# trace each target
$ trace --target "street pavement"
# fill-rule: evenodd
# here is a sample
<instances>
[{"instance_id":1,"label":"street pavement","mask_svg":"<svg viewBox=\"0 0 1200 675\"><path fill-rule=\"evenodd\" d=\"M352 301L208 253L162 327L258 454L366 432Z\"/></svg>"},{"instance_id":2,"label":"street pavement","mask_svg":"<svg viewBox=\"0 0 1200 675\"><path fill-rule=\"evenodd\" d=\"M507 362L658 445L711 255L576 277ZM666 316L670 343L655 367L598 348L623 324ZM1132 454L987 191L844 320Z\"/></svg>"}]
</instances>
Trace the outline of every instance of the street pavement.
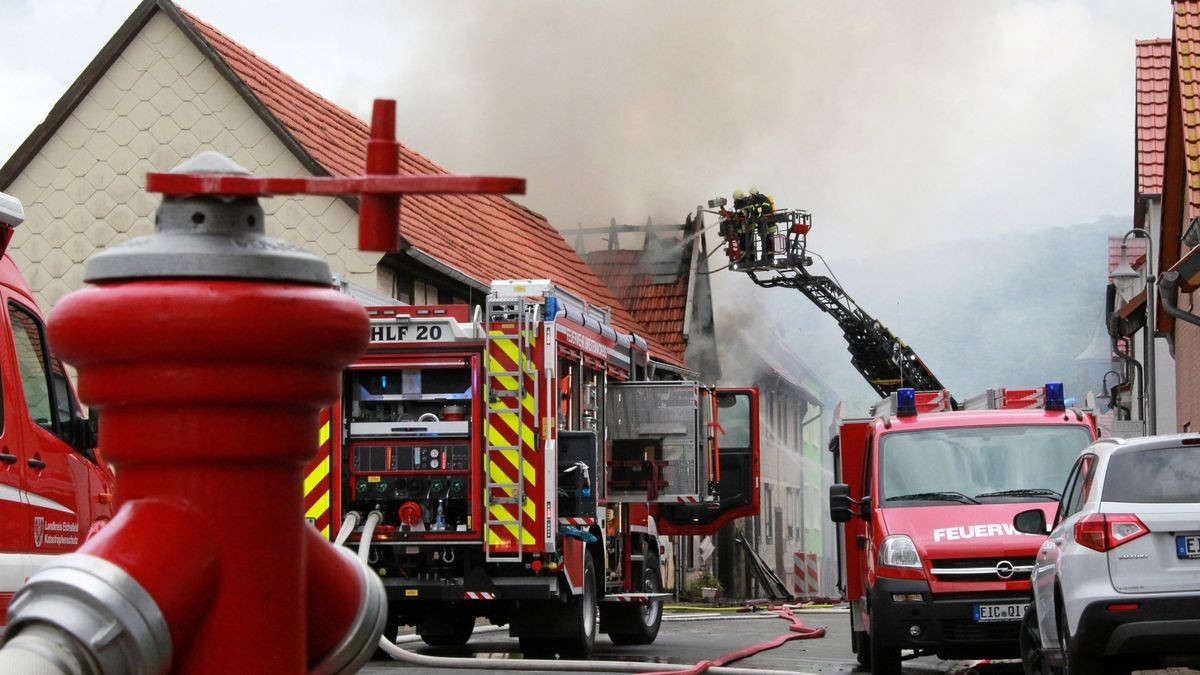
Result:
<instances>
[{"instance_id":1,"label":"street pavement","mask_svg":"<svg viewBox=\"0 0 1200 675\"><path fill-rule=\"evenodd\" d=\"M603 635L599 636L592 661L643 661L649 663L693 664L704 659L712 659L789 633L788 622L767 611L752 613L716 612L695 609L668 613L656 642L645 646L615 646ZM825 638L797 639L729 665L733 667L827 675L863 674L849 648L849 622L846 610L822 609L796 612L807 627L826 627ZM419 654L434 656L464 657L490 661L489 666L496 667L495 660L512 660L516 668L485 671L491 673L548 673L553 671L517 670L521 656L515 638L510 638L506 629L478 630L467 645L457 648L433 648L411 638L400 646ZM1001 675L1021 675L1022 670L1018 661L987 663L963 661L942 661L932 656L905 661L904 674ZM374 661L359 672L369 675L383 675L400 671L407 673L444 673L453 671L396 662ZM1186 669L1139 671L1160 675L1195 672ZM594 672L604 672L598 663Z\"/></svg>"}]
</instances>

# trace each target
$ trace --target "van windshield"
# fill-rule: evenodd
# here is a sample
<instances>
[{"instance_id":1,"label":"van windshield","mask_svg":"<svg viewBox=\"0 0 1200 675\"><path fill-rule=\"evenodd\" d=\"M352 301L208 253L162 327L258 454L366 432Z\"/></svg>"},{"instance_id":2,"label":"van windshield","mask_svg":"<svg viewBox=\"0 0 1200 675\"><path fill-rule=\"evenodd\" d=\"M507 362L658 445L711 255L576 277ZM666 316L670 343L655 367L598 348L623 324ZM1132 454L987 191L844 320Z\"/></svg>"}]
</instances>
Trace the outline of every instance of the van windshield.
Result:
<instances>
[{"instance_id":1,"label":"van windshield","mask_svg":"<svg viewBox=\"0 0 1200 675\"><path fill-rule=\"evenodd\" d=\"M895 432L882 435L880 448L881 492L875 502L880 505L900 506L955 502L971 504L1011 501L1056 501L1075 460L1093 438L1085 427L1061 425L1012 425L1005 426L968 427Z\"/></svg>"}]
</instances>

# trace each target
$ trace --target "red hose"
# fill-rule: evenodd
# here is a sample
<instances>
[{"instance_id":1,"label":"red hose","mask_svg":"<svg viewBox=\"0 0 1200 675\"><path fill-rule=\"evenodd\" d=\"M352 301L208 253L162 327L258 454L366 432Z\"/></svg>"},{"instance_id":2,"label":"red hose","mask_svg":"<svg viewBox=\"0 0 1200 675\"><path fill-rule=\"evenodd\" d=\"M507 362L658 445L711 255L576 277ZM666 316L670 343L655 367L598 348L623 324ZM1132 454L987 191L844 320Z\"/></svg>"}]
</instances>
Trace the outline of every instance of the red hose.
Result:
<instances>
[{"instance_id":1,"label":"red hose","mask_svg":"<svg viewBox=\"0 0 1200 675\"><path fill-rule=\"evenodd\" d=\"M776 648L791 640L800 639L810 639L822 637L827 633L825 627L813 628L806 627L799 618L794 615L791 608L785 605L777 608L777 613L780 618L791 621L789 628L790 633L778 636L774 639L731 652L714 659L697 662L691 669L680 671L660 671L642 675L700 675L715 666L720 667L749 657L761 652Z\"/></svg>"}]
</instances>

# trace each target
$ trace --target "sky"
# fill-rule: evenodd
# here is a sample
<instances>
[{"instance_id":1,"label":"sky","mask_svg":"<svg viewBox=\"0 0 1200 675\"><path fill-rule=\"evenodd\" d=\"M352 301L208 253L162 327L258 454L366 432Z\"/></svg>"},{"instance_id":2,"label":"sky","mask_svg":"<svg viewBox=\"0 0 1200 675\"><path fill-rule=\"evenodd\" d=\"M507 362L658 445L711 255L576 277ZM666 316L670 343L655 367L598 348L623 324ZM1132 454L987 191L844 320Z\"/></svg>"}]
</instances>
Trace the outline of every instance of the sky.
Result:
<instances>
[{"instance_id":1,"label":"sky","mask_svg":"<svg viewBox=\"0 0 1200 675\"><path fill-rule=\"evenodd\" d=\"M774 196L777 204L814 212L814 246L834 257L868 256L934 242L1085 222L1132 213L1134 40L1171 36L1170 0L778 1L663 0L602 2L457 0L253 0L181 0L180 4L319 93L366 119L373 97L397 98L399 140L456 173L525 176L530 187L522 202L562 229L620 223L677 222L706 199L755 186ZM136 0L0 0L0 159L10 156L136 6Z\"/></svg>"}]
</instances>

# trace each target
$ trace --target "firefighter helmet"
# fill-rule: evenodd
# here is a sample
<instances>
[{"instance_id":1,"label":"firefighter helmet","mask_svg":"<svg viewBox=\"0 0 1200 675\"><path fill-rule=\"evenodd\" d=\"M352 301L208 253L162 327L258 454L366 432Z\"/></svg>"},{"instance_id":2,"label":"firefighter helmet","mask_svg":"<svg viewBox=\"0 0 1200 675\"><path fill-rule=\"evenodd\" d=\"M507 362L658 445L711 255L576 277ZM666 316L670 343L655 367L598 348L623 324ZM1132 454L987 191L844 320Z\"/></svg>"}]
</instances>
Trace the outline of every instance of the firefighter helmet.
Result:
<instances>
[{"instance_id":1,"label":"firefighter helmet","mask_svg":"<svg viewBox=\"0 0 1200 675\"><path fill-rule=\"evenodd\" d=\"M746 197L746 193L741 190L736 190L733 194L733 198L735 201L743 199Z\"/></svg>"}]
</instances>

